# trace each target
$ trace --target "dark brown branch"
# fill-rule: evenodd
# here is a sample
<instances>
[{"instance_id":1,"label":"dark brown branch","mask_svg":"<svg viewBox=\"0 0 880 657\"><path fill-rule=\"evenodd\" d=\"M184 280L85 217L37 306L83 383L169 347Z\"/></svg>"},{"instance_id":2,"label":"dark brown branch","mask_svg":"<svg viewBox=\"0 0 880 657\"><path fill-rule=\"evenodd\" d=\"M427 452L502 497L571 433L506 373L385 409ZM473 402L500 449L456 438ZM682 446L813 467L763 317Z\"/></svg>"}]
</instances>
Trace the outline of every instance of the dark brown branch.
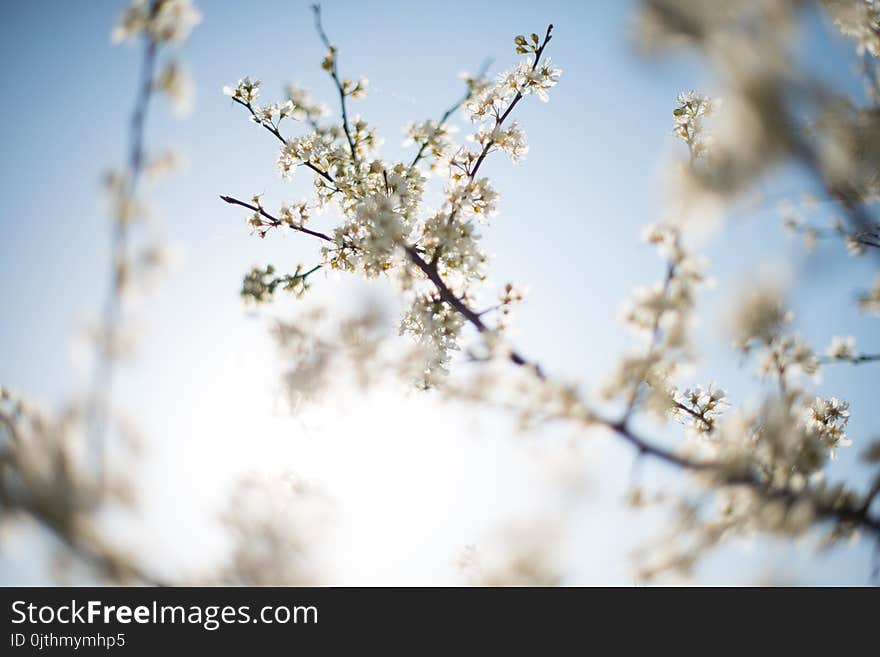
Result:
<instances>
[{"instance_id":1,"label":"dark brown branch","mask_svg":"<svg viewBox=\"0 0 880 657\"><path fill-rule=\"evenodd\" d=\"M707 428L707 432L712 432L712 425L708 419L705 416L704 412L699 412L678 401L673 401L673 403L676 408L686 413L696 420L700 421Z\"/></svg>"},{"instance_id":2,"label":"dark brown branch","mask_svg":"<svg viewBox=\"0 0 880 657\"><path fill-rule=\"evenodd\" d=\"M458 312L473 326L481 333L488 331L489 327L482 321L480 314L474 311L452 292L440 276L435 263L430 264L424 260L413 246L407 246L405 250L412 263L423 272L434 285L440 298ZM511 351L509 355L510 361L519 366L530 366L541 379L545 377L541 368L537 363L531 362L515 351Z\"/></svg>"},{"instance_id":3,"label":"dark brown branch","mask_svg":"<svg viewBox=\"0 0 880 657\"><path fill-rule=\"evenodd\" d=\"M295 225L284 222L265 211L262 207L245 202L230 196L220 195L221 200L229 204L242 206L260 214L262 216L270 221L273 227L287 226L296 231L330 242L334 242L333 238L326 234L306 228L302 226Z\"/></svg>"},{"instance_id":4,"label":"dark brown branch","mask_svg":"<svg viewBox=\"0 0 880 657\"><path fill-rule=\"evenodd\" d=\"M619 421L599 420L601 424L605 425L634 447L640 455L650 455L668 464L694 471L708 471L720 469L718 465L713 463L691 460L676 454L670 450L655 445L640 437L631 430L626 418Z\"/></svg>"},{"instance_id":5,"label":"dark brown branch","mask_svg":"<svg viewBox=\"0 0 880 657\"><path fill-rule=\"evenodd\" d=\"M784 488L776 488L750 474L725 474L725 466L716 462L695 460L680 456L669 450L657 446L643 439L633 432L625 421L615 422L599 420L606 426L634 447L640 455L649 455L670 465L694 472L712 473L719 477L718 486L747 486L768 499L779 499L790 505L804 499L800 494ZM880 538L880 519L869 514L870 503L877 492L873 491L867 495L866 502L858 507L837 506L833 504L817 504L813 500L809 500L816 515L825 519L848 522L873 532Z\"/></svg>"},{"instance_id":6,"label":"dark brown branch","mask_svg":"<svg viewBox=\"0 0 880 657\"><path fill-rule=\"evenodd\" d=\"M279 140L286 145L287 141L280 132L277 127L259 119L250 102L243 101L237 98L233 97L233 101L245 107L256 121ZM309 161L303 161L302 164L331 183L335 182L333 177L327 172L321 169Z\"/></svg>"}]
</instances>

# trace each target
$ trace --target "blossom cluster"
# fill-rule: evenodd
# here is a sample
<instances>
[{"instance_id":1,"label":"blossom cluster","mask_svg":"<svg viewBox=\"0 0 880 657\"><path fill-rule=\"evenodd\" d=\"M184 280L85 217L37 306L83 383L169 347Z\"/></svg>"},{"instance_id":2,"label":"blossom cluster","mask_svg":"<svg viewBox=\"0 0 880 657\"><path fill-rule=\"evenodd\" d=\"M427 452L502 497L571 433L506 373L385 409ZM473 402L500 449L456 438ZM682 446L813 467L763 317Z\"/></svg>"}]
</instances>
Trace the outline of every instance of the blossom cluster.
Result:
<instances>
[{"instance_id":1,"label":"blossom cluster","mask_svg":"<svg viewBox=\"0 0 880 657\"><path fill-rule=\"evenodd\" d=\"M404 146L415 144L420 148L420 155L425 154L432 158L429 166L431 171L439 171L444 165L448 165L448 160L455 149L452 137L455 131L455 126L449 126L432 119L428 119L423 121L410 123L404 130L406 136Z\"/></svg>"},{"instance_id":2,"label":"blossom cluster","mask_svg":"<svg viewBox=\"0 0 880 657\"><path fill-rule=\"evenodd\" d=\"M235 86L229 85L223 87L223 93L244 104L254 104L259 97L261 82L259 79L253 79L248 76L239 80Z\"/></svg>"},{"instance_id":3,"label":"blossom cluster","mask_svg":"<svg viewBox=\"0 0 880 657\"><path fill-rule=\"evenodd\" d=\"M304 120L308 121L314 125L314 122L329 114L329 108L322 102L314 100L311 96L308 90L295 83L289 83L285 88L287 99L290 100L301 114ZM294 118L300 120L298 114Z\"/></svg>"},{"instance_id":4,"label":"blossom cluster","mask_svg":"<svg viewBox=\"0 0 880 657\"><path fill-rule=\"evenodd\" d=\"M779 286L765 283L751 286L735 306L735 310L726 323L735 349L758 360L759 374L776 380L778 392L770 392L755 409L744 405L732 409L725 390L713 385L679 389L674 382L690 355L688 321L693 309L693 292L704 279L701 268L686 263L684 269L700 272L679 291L679 264L685 254L683 224L657 224L644 230L645 241L659 245L669 264L665 280L636 290L634 299L624 311L624 322L647 338L647 349L622 357L602 392L625 402L625 419L637 408L676 418L686 424L698 440L685 444L670 460L682 459L699 474L697 479L713 492L714 507L698 504L684 495L675 506L680 524L667 538L659 557L641 571L647 578L669 569L687 573L701 555L729 536L764 531L801 536L821 519L837 515L831 510L844 509L825 538L830 542L851 534L855 527L843 519L847 513L857 514L871 503L844 484L827 484L821 475L827 461L836 457L837 450L853 444L845 431L850 417L849 403L839 398L814 396L807 387L805 377L816 377L823 361L808 343L790 329L794 319ZM687 144L692 163L701 157L708 177L718 165L711 142L704 139L701 119L717 106L701 93L680 94L675 114L677 135ZM826 362L867 362L875 357L856 354L854 339L835 337L826 352ZM870 311L874 289L859 297L859 306ZM645 497L638 489L632 497L641 504Z\"/></svg>"},{"instance_id":5,"label":"blossom cluster","mask_svg":"<svg viewBox=\"0 0 880 657\"><path fill-rule=\"evenodd\" d=\"M624 398L632 407L644 391L644 404L659 415L682 410L674 382L674 378L681 364L691 358L691 330L697 290L706 283L705 260L688 252L684 244L680 227L669 222L648 226L643 233L645 241L654 245L667 263L666 277L652 285L636 289L632 299L623 310L623 321L632 329L647 340L646 349L622 357L601 391L606 398ZM696 421L702 426L708 421L704 418Z\"/></svg>"},{"instance_id":6,"label":"blossom cluster","mask_svg":"<svg viewBox=\"0 0 880 657\"><path fill-rule=\"evenodd\" d=\"M880 56L880 3L876 0L858 0L854 2L849 0L822 0L833 16L835 23L843 34L855 40L859 55L866 52L875 57Z\"/></svg>"},{"instance_id":7,"label":"blossom cluster","mask_svg":"<svg viewBox=\"0 0 880 657\"><path fill-rule=\"evenodd\" d=\"M854 359L856 354L855 349L855 339L851 336L842 337L840 336L834 336L829 346L826 350L826 354L830 359L848 361Z\"/></svg>"},{"instance_id":8,"label":"blossom cluster","mask_svg":"<svg viewBox=\"0 0 880 657\"><path fill-rule=\"evenodd\" d=\"M865 312L880 316L880 276L875 278L870 290L858 296L858 307Z\"/></svg>"},{"instance_id":9,"label":"blossom cluster","mask_svg":"<svg viewBox=\"0 0 880 657\"><path fill-rule=\"evenodd\" d=\"M368 278L386 276L395 281L411 306L402 317L401 330L412 337L425 359L420 368L419 385L435 383L444 372L453 352L458 350L464 319L436 287L437 280L465 304L477 300L485 278L487 257L480 247L478 226L497 212L498 195L488 178L477 173L488 154L497 150L507 152L514 162L520 162L528 150L524 132L517 122L505 122L508 114L523 97L533 94L546 101L548 90L556 84L562 72L540 56L549 37L530 44L520 65L498 76L493 86L474 76L466 76L468 92L463 104L465 114L480 126L466 139L477 148L453 145L453 128L445 123L451 112L439 121L427 120L406 127L407 141L419 149L412 163L386 162L378 152L381 142L375 129L360 117L349 117L345 101L364 97L368 87L366 79L353 82L338 75L338 50L330 46L322 64L340 91L342 123L321 124L327 111L310 99L304 89L291 85L286 102L258 105L260 81L246 77L223 91L249 110L251 118L281 141L276 167L283 178L290 178L303 166L313 175L316 196L308 207L333 208L342 218L330 231L322 252L322 263L333 269L362 274ZM274 269L256 268L245 279L246 296L255 300L270 299L276 280ZM427 180L420 164L425 157L432 172L446 178L442 206L430 212L423 200ZM278 225L302 226L300 218L290 219L284 207L278 216L269 214L260 206L248 222L262 236ZM281 136L280 120L288 117L311 128L295 136ZM512 287L508 299L496 309L506 317L513 299ZM306 286L298 281L295 288L299 293Z\"/></svg>"},{"instance_id":10,"label":"blossom cluster","mask_svg":"<svg viewBox=\"0 0 880 657\"><path fill-rule=\"evenodd\" d=\"M185 117L191 112L193 101L193 86L188 71L179 62L172 60L162 69L155 82L156 88L165 94L171 104L174 114L179 117Z\"/></svg>"},{"instance_id":11,"label":"blossom cluster","mask_svg":"<svg viewBox=\"0 0 880 657\"><path fill-rule=\"evenodd\" d=\"M717 103L705 95L692 90L678 94L676 101L677 105L673 111L674 123L674 134L687 144L692 159L704 157L708 149L708 142L704 132L703 119L711 115L715 110Z\"/></svg>"},{"instance_id":12,"label":"blossom cluster","mask_svg":"<svg viewBox=\"0 0 880 657\"><path fill-rule=\"evenodd\" d=\"M528 151L525 134L515 121L509 127L503 128L498 125L491 127L485 123L480 125L476 133L467 138L477 144L488 153L494 148L507 152L514 164L522 162Z\"/></svg>"},{"instance_id":13,"label":"blossom cluster","mask_svg":"<svg viewBox=\"0 0 880 657\"><path fill-rule=\"evenodd\" d=\"M787 232L801 235L805 246L810 252L814 251L820 239L836 237L842 240L849 254L858 257L863 256L872 248L880 248L880 223L875 223L872 227L853 230L838 216L832 218L828 227L807 222L800 212L796 211L790 203L783 203L780 209L784 227ZM814 209L817 204L814 198L809 196L804 203Z\"/></svg>"},{"instance_id":14,"label":"blossom cluster","mask_svg":"<svg viewBox=\"0 0 880 657\"><path fill-rule=\"evenodd\" d=\"M725 390L711 383L706 389L700 385L674 393L674 405L671 411L672 415L682 420L689 425L698 433L710 433L715 429L716 423L722 412L729 405Z\"/></svg>"},{"instance_id":15,"label":"blossom cluster","mask_svg":"<svg viewBox=\"0 0 880 657\"><path fill-rule=\"evenodd\" d=\"M309 275L316 271L317 267L305 272L302 265L298 265L293 273L277 276L274 266L268 264L265 268L255 267L245 275L240 295L246 300L261 303L271 300L278 287L298 297L302 297L310 287L308 280Z\"/></svg>"},{"instance_id":16,"label":"blossom cluster","mask_svg":"<svg viewBox=\"0 0 880 657\"><path fill-rule=\"evenodd\" d=\"M487 144L491 144L498 148L509 152L512 156L524 147L523 134L517 129L508 128L504 133L500 129L507 111L522 96L534 94L545 102L549 99L548 90L557 84L563 70L554 67L549 58L541 61L534 57L525 57L517 66L498 75L494 85L484 87L470 97L464 104L465 113L473 123L482 123L489 121L489 126L483 125L477 135L472 139L488 148ZM492 138L496 130L501 141L506 143L494 144Z\"/></svg>"},{"instance_id":17,"label":"blossom cluster","mask_svg":"<svg viewBox=\"0 0 880 657\"><path fill-rule=\"evenodd\" d=\"M125 9L111 35L112 41L116 43L132 39L140 34L144 34L157 43L167 42L178 43L185 41L193 30L202 20L202 15L190 0L132 0L129 6Z\"/></svg>"},{"instance_id":18,"label":"blossom cluster","mask_svg":"<svg viewBox=\"0 0 880 657\"><path fill-rule=\"evenodd\" d=\"M428 356L424 366L423 376L418 379L419 384L427 387L447 372L448 354L459 349L458 340L464 321L460 314L435 295L428 293L418 296L402 319L401 331L413 335Z\"/></svg>"}]
</instances>

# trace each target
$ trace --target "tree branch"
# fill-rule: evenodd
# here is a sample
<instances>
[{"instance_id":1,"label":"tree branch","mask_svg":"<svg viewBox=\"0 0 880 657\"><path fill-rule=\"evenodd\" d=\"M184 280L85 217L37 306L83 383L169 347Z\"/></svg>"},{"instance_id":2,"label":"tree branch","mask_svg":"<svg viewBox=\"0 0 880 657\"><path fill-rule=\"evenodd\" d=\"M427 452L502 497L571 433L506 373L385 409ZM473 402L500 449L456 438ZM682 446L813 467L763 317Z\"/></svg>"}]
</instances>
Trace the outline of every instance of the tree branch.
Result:
<instances>
[{"instance_id":1,"label":"tree branch","mask_svg":"<svg viewBox=\"0 0 880 657\"><path fill-rule=\"evenodd\" d=\"M472 170L469 174L469 179L473 180L476 176L482 164L495 142L494 139L490 139L485 145ZM534 61L531 67L533 71L537 66L544 50L552 38L553 25L549 24L543 42L537 49L534 54ZM495 128L499 128L510 114L523 97L522 93L519 89L514 98L503 114L496 120Z\"/></svg>"},{"instance_id":2,"label":"tree branch","mask_svg":"<svg viewBox=\"0 0 880 657\"><path fill-rule=\"evenodd\" d=\"M234 97L233 96L232 100L246 108L259 125L263 127L284 144L287 145L287 140L280 132L276 126L267 123L259 119L250 102L246 102ZM327 172L321 169L309 161L303 161L302 164L331 183L335 182L334 178Z\"/></svg>"},{"instance_id":3,"label":"tree branch","mask_svg":"<svg viewBox=\"0 0 880 657\"><path fill-rule=\"evenodd\" d=\"M489 328L482 320L479 314L466 305L460 298L451 291L437 271L436 263L430 265L421 257L413 246L406 246L405 250L412 263L424 273L427 278L433 283L441 299L453 308L481 333L487 332ZM531 362L515 351L511 351L508 356L510 361L519 366L531 367L542 380L546 377L538 363Z\"/></svg>"},{"instance_id":4,"label":"tree branch","mask_svg":"<svg viewBox=\"0 0 880 657\"><path fill-rule=\"evenodd\" d=\"M880 361L880 354L861 354L851 357L853 358L835 358L824 356L819 358L819 362L822 364L847 363L855 365L871 362L876 362Z\"/></svg>"},{"instance_id":5,"label":"tree branch","mask_svg":"<svg viewBox=\"0 0 880 657\"><path fill-rule=\"evenodd\" d=\"M473 89L469 86L465 95L458 101L446 110L438 122L437 129L439 130L462 105L472 98L473 94ZM410 163L410 167L415 166L422 158L431 139L427 139L421 144L419 149L414 158ZM484 63L480 71L477 75L477 78L483 78L494 60L489 58Z\"/></svg>"},{"instance_id":6,"label":"tree branch","mask_svg":"<svg viewBox=\"0 0 880 657\"><path fill-rule=\"evenodd\" d=\"M258 213L270 221L273 227L287 226L296 231L330 242L334 242L333 238L326 234L306 228L302 226L291 224L284 222L265 211L262 207L245 202L230 196L221 195L220 199L229 204L242 206Z\"/></svg>"},{"instance_id":7,"label":"tree branch","mask_svg":"<svg viewBox=\"0 0 880 657\"><path fill-rule=\"evenodd\" d=\"M330 53L332 60L332 65L329 71L337 89L339 96L341 109L343 130L350 148L352 160L357 167L358 164L356 150L356 146L350 130L347 112L346 97L346 92L338 76L336 53L336 48L332 46L323 28L321 18L321 8L319 3L311 6L314 16L315 27L321 40Z\"/></svg>"},{"instance_id":8,"label":"tree branch","mask_svg":"<svg viewBox=\"0 0 880 657\"><path fill-rule=\"evenodd\" d=\"M680 456L669 450L656 446L632 432L626 421L615 422L599 419L599 423L609 428L635 448L640 455L649 455L672 466L699 473L710 473L718 475L718 486L747 486L768 499L779 499L790 505L805 499L800 494L784 488L774 488L750 474L725 474L727 469L724 465L710 461L699 461ZM816 514L821 517L851 523L871 531L880 539L880 519L869 515L870 500L878 492L872 491L867 498L867 503L858 507L840 506L832 504L818 504L812 500L808 500Z\"/></svg>"}]
</instances>

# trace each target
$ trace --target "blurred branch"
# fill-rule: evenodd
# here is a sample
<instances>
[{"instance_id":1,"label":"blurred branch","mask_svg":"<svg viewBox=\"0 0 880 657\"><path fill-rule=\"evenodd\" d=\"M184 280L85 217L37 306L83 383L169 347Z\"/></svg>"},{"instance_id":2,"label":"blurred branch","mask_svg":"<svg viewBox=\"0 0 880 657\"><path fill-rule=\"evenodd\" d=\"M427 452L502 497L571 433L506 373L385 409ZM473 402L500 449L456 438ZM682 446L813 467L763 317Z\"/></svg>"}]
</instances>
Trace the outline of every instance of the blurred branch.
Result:
<instances>
[{"instance_id":1,"label":"blurred branch","mask_svg":"<svg viewBox=\"0 0 880 657\"><path fill-rule=\"evenodd\" d=\"M101 339L103 347L99 350L95 367L89 404L87 429L90 437L89 447L99 478L103 477L105 444L114 380L114 347L120 327L122 311L122 299L128 276L128 254L130 235L130 222L128 217L116 215L113 220L111 255L111 285L104 302ZM130 122L127 164L122 195L123 213L134 201L136 191L144 166L144 131L153 90L158 44L153 38L146 36L136 99ZM159 0L153 0L150 6L150 16L154 15L159 7Z\"/></svg>"},{"instance_id":2,"label":"blurred branch","mask_svg":"<svg viewBox=\"0 0 880 657\"><path fill-rule=\"evenodd\" d=\"M880 362L880 354L860 354L849 358L836 358L825 356L819 357L819 362L822 364L848 363L856 365L872 362Z\"/></svg>"}]
</instances>

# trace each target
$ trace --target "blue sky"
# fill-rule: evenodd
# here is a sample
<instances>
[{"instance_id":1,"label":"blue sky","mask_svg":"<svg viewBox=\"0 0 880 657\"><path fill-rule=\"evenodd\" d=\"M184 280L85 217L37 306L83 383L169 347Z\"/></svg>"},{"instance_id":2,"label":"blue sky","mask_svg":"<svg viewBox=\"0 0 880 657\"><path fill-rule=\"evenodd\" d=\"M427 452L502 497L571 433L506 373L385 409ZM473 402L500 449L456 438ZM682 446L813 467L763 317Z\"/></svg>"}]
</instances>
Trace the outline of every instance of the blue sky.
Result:
<instances>
[{"instance_id":1,"label":"blue sky","mask_svg":"<svg viewBox=\"0 0 880 657\"><path fill-rule=\"evenodd\" d=\"M524 164L515 167L498 157L486 169L501 194L500 212L484 238L493 259L493 281L527 284L530 293L518 313L517 344L556 374L594 383L633 342L617 323L620 304L633 287L659 279L663 265L639 240L641 226L659 218L662 171L679 148L671 136L671 112L676 93L692 88L713 89L712 79L696 60L683 56L652 60L639 56L630 38L632 2L325 2L325 27L340 50L339 66L345 75L370 77L371 95L353 107L381 130L387 159L403 156L401 127L409 120L436 117L462 93L457 71L477 69L486 57L495 57L493 72L513 61L512 36L556 25L549 54L565 72L549 103L525 102L516 113L532 147ZM122 391L134 417L144 417L148 435L169 435L196 460L206 447L202 418L223 418L214 387L243 375L258 377L255 363L274 364L263 320L244 310L237 295L243 272L254 264L314 263L319 255L313 243L292 238L259 240L249 235L242 214L218 201L219 193L245 198L260 191L273 206L309 193L305 175L288 184L273 171L276 145L221 94L221 87L247 74L262 78L266 100L295 80L332 105L333 89L318 65L322 54L306 2L226 2L202 0L204 20L179 54L191 71L198 92L191 118L177 122L160 102L148 121L147 142L157 150L172 145L187 155L186 171L158 184L150 199L162 233L179 248L181 261L145 307L140 356L125 373ZM0 274L7 290L0 332L0 381L53 404L62 402L78 391L86 374L75 366L73 340L96 313L104 289L108 217L99 186L101 174L121 161L139 57L138 48L110 46L109 33L121 2L58 2L3 3L0 66L8 89L0 123L4 155L0 164ZM726 298L743 283L745 272L773 269L786 258L801 291L793 300L800 332L821 347L836 333L852 333L865 348L880 348L878 328L852 310L851 300L838 291L869 284L872 263L852 263L838 245L821 246L815 259L786 237L772 208L737 216L706 249L718 287L704 296L700 341L707 349L704 372L742 399L752 379L717 336ZM623 559L636 531L616 525L619 496L630 473L626 449L605 445L589 518L579 517L572 533L594 549L572 559L573 582L627 583ZM866 581L868 548L839 549L813 570L800 550L759 544L759 548L727 548L700 571L707 582L730 583L780 565L814 583ZM804 56L836 84L860 93L851 45L816 17L809 17L800 46ZM867 439L874 429L865 418L876 402L880 368L867 366L847 374L829 368L819 390L852 401L852 437ZM797 172L784 171L766 187L785 192L804 187ZM866 480L854 461L858 446L843 454L835 469ZM338 280L317 278L312 293L331 297L340 294ZM154 469L165 469L177 457L169 456Z\"/></svg>"}]
</instances>

